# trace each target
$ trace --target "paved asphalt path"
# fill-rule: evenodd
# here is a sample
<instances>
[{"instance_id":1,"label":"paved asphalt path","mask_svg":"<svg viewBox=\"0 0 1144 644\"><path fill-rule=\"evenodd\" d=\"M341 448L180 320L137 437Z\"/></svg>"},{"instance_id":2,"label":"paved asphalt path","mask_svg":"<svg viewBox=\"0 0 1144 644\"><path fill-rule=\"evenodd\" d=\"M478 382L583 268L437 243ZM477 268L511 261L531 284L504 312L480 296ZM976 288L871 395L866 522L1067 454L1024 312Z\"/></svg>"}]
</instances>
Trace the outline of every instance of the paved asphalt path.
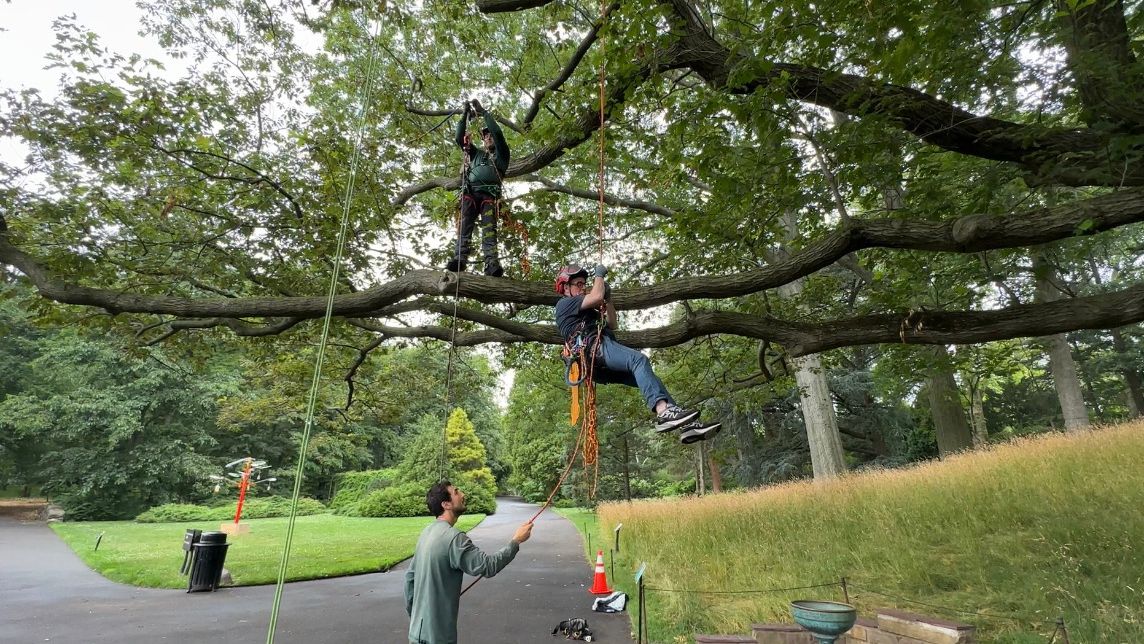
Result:
<instances>
[{"instance_id":1,"label":"paved asphalt path","mask_svg":"<svg viewBox=\"0 0 1144 644\"><path fill-rule=\"evenodd\" d=\"M224 588L214 593L186 593L175 590L142 589L110 582L87 568L45 524L0 519L0 644L64 643L73 644L178 642L183 643L265 643L273 597L274 586ZM591 612L592 568L584 558L582 541L572 523L548 509L537 519L531 539L523 545L515 560L496 577L480 581L461 598L460 640L462 644L562 643L563 639L550 634L557 622L570 617L587 618L596 635L594 641L605 643L632 643L628 613L609 615ZM284 644L405 644L408 624L403 597L404 562L389 572L286 584L274 642ZM489 552L504 545L518 526L536 513L536 505L498 498L498 511L469 533L476 545ZM172 550L180 549L181 534L172 538Z\"/></svg>"}]
</instances>

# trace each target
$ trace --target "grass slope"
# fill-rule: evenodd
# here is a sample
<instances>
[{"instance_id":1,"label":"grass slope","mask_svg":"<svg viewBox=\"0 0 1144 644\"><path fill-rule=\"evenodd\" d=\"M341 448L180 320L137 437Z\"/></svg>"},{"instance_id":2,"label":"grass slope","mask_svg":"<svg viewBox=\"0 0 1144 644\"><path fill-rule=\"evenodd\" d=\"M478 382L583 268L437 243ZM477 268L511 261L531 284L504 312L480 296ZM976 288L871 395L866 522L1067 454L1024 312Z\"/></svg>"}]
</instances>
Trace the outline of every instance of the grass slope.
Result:
<instances>
[{"instance_id":1,"label":"grass slope","mask_svg":"<svg viewBox=\"0 0 1144 644\"><path fill-rule=\"evenodd\" d=\"M330 577L383 570L411 556L420 531L434 519L427 517L385 519L316 515L296 518L287 581ZM216 530L219 524L187 523L142 524L121 521L117 522L84 522L51 524L54 530L88 566L113 581L139 586L169 588L186 588L187 578L178 574L183 559L182 540L186 529ZM237 537L227 536L231 545L227 553L226 566L238 586L274 583L277 577L288 518L248 520L253 531ZM464 515L457 524L458 529L467 531L480 522L485 515ZM93 548L101 532L103 536L97 551Z\"/></svg>"},{"instance_id":2,"label":"grass slope","mask_svg":"<svg viewBox=\"0 0 1144 644\"><path fill-rule=\"evenodd\" d=\"M695 498L601 505L598 512L602 527L624 522L623 549L615 563L620 587L636 596L628 571L647 561L648 606L652 642L686 642L695 633L747 633L752 622L789 622L788 601L800 598L841 599L840 588L769 593L727 593L731 591L795 587L850 579L851 599L866 616L879 607L895 607L976 624L981 643L1046 643L1058 616L1064 616L1072 642L1144 642L1144 422L1110 429L1024 440L903 470L863 473L827 483L802 482L745 492Z\"/></svg>"}]
</instances>

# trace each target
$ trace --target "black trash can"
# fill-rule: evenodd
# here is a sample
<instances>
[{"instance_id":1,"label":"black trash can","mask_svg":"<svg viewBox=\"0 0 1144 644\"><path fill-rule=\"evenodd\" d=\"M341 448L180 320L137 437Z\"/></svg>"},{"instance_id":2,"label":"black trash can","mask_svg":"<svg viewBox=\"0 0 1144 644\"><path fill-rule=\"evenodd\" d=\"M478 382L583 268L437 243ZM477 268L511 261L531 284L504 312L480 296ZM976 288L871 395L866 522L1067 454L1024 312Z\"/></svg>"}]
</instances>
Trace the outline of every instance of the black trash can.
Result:
<instances>
[{"instance_id":1,"label":"black trash can","mask_svg":"<svg viewBox=\"0 0 1144 644\"><path fill-rule=\"evenodd\" d=\"M185 575L189 573L193 554L193 545L198 542L201 537L202 531L197 529L188 529L185 533L182 549L184 550L184 557L182 565L180 569L180 574Z\"/></svg>"},{"instance_id":2,"label":"black trash can","mask_svg":"<svg viewBox=\"0 0 1144 644\"><path fill-rule=\"evenodd\" d=\"M230 544L226 544L226 534L222 532L203 532L198 541L192 544L193 554L188 587L188 592L213 591L218 587L224 565L227 550Z\"/></svg>"}]
</instances>

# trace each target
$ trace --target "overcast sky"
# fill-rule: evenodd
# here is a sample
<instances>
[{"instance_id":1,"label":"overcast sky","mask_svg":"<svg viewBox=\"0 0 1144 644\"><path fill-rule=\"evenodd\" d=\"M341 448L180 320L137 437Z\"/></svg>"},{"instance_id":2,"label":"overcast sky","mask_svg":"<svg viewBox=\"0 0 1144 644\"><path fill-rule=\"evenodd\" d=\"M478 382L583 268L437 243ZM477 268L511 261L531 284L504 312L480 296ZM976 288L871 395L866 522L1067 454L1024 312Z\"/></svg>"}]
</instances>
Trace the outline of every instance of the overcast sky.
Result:
<instances>
[{"instance_id":1,"label":"overcast sky","mask_svg":"<svg viewBox=\"0 0 1144 644\"><path fill-rule=\"evenodd\" d=\"M134 0L14 0L10 3L0 2L0 54L0 60L4 61L0 77L5 87L35 87L45 90L53 89L58 73L44 69L47 63L45 58L54 43L52 24L58 17L75 14L80 24L97 33L103 43L111 49L120 53L139 53L145 56L163 58L161 48L138 35L140 14Z\"/></svg>"},{"instance_id":2,"label":"overcast sky","mask_svg":"<svg viewBox=\"0 0 1144 644\"><path fill-rule=\"evenodd\" d=\"M58 17L75 14L79 24L97 33L105 46L121 54L135 53L162 60L166 59L160 47L138 35L141 13L133 0L14 0L10 3L0 1L0 67L0 86L7 88L37 88L48 97L55 95L60 70L47 70L47 57L56 41L51 26ZM0 139L0 157L11 163L18 163L24 156L24 149L11 141Z\"/></svg>"}]
</instances>

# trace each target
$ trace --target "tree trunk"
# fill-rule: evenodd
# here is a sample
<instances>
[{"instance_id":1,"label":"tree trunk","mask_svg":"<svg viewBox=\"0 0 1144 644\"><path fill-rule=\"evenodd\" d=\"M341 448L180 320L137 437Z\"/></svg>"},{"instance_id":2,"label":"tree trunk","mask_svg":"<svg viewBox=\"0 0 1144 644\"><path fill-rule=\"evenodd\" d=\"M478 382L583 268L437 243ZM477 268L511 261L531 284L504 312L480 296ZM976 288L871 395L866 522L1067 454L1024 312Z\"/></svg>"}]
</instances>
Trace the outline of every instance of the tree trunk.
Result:
<instances>
[{"instance_id":1,"label":"tree trunk","mask_svg":"<svg viewBox=\"0 0 1144 644\"><path fill-rule=\"evenodd\" d=\"M837 477L846 471L841 442L833 401L824 369L817 353L791 359L799 389L800 405L806 430L814 478L819 480ZM804 286L804 279L800 278L779 287L778 292L785 298L794 298L801 294ZM784 218L789 239L797 236L797 215L789 211Z\"/></svg>"},{"instance_id":2,"label":"tree trunk","mask_svg":"<svg viewBox=\"0 0 1144 644\"><path fill-rule=\"evenodd\" d=\"M979 448L985 446L988 442L988 433L983 403L983 394L980 386L973 388L972 397L973 442L974 448Z\"/></svg>"},{"instance_id":3,"label":"tree trunk","mask_svg":"<svg viewBox=\"0 0 1144 644\"><path fill-rule=\"evenodd\" d=\"M714 493L720 493L722 490L722 484L720 467L713 454L708 450L707 458L711 491Z\"/></svg>"},{"instance_id":4,"label":"tree trunk","mask_svg":"<svg viewBox=\"0 0 1144 644\"><path fill-rule=\"evenodd\" d=\"M802 414L806 428L814 478L818 480L839 476L846 471L835 411L826 376L818 354L792 359L796 371L795 376L799 391Z\"/></svg>"},{"instance_id":5,"label":"tree trunk","mask_svg":"<svg viewBox=\"0 0 1144 644\"><path fill-rule=\"evenodd\" d=\"M952 370L945 359L948 355L944 346L930 348L939 360L931 368L927 381L930 405L934 422L939 453L942 457L973 447L973 440L960 399L958 388Z\"/></svg>"},{"instance_id":6,"label":"tree trunk","mask_svg":"<svg viewBox=\"0 0 1144 644\"><path fill-rule=\"evenodd\" d=\"M1133 368L1129 365L1124 367L1121 372L1125 382L1127 392L1127 402L1130 418L1139 417L1144 411L1144 385L1139 370ZM1128 352L1127 343L1118 329L1112 329L1113 346L1117 353L1123 355Z\"/></svg>"},{"instance_id":7,"label":"tree trunk","mask_svg":"<svg viewBox=\"0 0 1144 644\"><path fill-rule=\"evenodd\" d=\"M625 500L631 501L631 496L630 481L631 477L630 472L630 456L628 438L629 437L625 436L623 445L624 451L624 478Z\"/></svg>"},{"instance_id":8,"label":"tree trunk","mask_svg":"<svg viewBox=\"0 0 1144 644\"><path fill-rule=\"evenodd\" d=\"M1049 356L1050 367L1062 412L1066 431L1076 431L1087 427L1089 423L1088 415L1070 346L1063 332L1043 337ZM1034 261L1034 270L1037 275L1037 283L1035 293L1035 302L1049 302L1059 299L1060 292L1053 284L1055 272L1042 256L1037 256Z\"/></svg>"},{"instance_id":9,"label":"tree trunk","mask_svg":"<svg viewBox=\"0 0 1144 644\"><path fill-rule=\"evenodd\" d=\"M697 480L697 493L701 495L705 494L704 465L704 453L705 443L701 442L698 447L700 448L696 450L697 464L696 462L698 475Z\"/></svg>"}]
</instances>

